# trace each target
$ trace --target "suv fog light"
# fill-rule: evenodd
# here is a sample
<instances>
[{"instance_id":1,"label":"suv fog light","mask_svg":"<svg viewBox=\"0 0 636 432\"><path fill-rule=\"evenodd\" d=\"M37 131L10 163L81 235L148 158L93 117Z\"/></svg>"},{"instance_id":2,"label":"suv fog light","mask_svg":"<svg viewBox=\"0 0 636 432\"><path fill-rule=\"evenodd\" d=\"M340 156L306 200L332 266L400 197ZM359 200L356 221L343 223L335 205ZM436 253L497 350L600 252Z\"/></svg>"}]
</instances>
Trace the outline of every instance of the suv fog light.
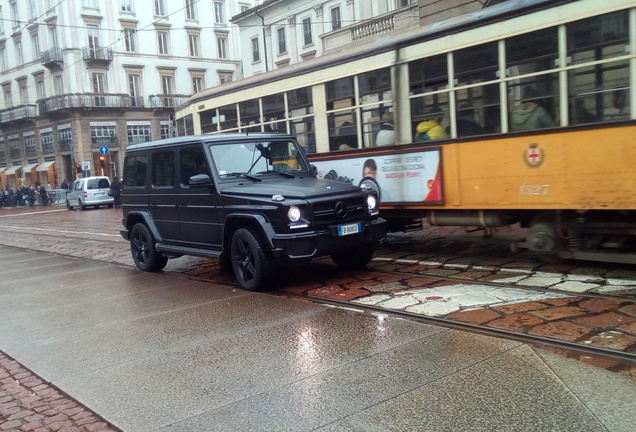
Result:
<instances>
[{"instance_id":1,"label":"suv fog light","mask_svg":"<svg viewBox=\"0 0 636 432\"><path fill-rule=\"evenodd\" d=\"M288 211L288 217L291 222L298 222L301 218L301 211L299 207L295 206L291 206Z\"/></svg>"}]
</instances>

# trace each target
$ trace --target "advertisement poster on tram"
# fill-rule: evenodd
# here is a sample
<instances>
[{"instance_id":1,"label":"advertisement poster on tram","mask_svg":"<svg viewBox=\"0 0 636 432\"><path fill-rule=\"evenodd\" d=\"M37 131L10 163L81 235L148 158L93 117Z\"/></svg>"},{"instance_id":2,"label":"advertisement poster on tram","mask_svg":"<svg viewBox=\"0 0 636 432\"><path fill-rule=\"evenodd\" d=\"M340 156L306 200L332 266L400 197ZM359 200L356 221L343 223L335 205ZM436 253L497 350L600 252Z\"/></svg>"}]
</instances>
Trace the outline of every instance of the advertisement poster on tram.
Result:
<instances>
[{"instance_id":1,"label":"advertisement poster on tram","mask_svg":"<svg viewBox=\"0 0 636 432\"><path fill-rule=\"evenodd\" d=\"M318 177L350 183L361 186L370 187L378 191L381 203L402 202L413 202L429 204L441 204L443 200L440 149L432 149L404 154L380 155L368 155L364 157L345 158L337 160L315 161L311 163L318 169Z\"/></svg>"}]
</instances>

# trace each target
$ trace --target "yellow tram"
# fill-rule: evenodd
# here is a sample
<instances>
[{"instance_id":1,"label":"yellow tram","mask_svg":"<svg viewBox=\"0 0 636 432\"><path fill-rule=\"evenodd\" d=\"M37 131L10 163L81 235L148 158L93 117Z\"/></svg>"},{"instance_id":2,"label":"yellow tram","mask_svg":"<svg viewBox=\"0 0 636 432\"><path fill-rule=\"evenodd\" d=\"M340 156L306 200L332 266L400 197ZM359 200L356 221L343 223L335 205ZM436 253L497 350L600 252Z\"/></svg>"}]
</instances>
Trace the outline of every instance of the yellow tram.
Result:
<instances>
[{"instance_id":1,"label":"yellow tram","mask_svg":"<svg viewBox=\"0 0 636 432\"><path fill-rule=\"evenodd\" d=\"M380 192L382 214L394 229L405 229L424 218L432 225L463 226L490 229L517 223L528 228L523 246L544 256L636 263L636 169L636 3L632 0L595 1L513 0L473 13L408 32L380 38L304 62L198 92L175 113L178 135L231 132L275 131L294 134L308 152L319 176L375 188Z\"/></svg>"}]
</instances>

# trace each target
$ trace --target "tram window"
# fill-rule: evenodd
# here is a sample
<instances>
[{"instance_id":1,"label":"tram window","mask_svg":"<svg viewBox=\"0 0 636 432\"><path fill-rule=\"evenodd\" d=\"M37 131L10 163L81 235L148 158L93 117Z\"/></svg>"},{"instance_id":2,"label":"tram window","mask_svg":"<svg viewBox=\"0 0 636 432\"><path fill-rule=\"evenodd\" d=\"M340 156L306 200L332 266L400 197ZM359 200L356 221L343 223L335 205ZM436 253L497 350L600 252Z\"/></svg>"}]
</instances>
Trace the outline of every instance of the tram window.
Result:
<instances>
[{"instance_id":1,"label":"tram window","mask_svg":"<svg viewBox=\"0 0 636 432\"><path fill-rule=\"evenodd\" d=\"M314 121L313 116L294 120L290 120L290 134L296 137L300 145L309 153L316 153L317 149L316 147L315 132Z\"/></svg>"},{"instance_id":2,"label":"tram window","mask_svg":"<svg viewBox=\"0 0 636 432\"><path fill-rule=\"evenodd\" d=\"M511 131L523 131L540 129L554 127L559 124L558 114L559 110L558 93L558 76L555 74L548 74L520 80L508 83L509 108L512 110L509 117L510 123L509 127Z\"/></svg>"},{"instance_id":3,"label":"tram window","mask_svg":"<svg viewBox=\"0 0 636 432\"><path fill-rule=\"evenodd\" d=\"M345 150L359 147L358 146L356 120L355 110L346 110L333 113L329 113L327 117L329 128L329 132L330 150Z\"/></svg>"},{"instance_id":4,"label":"tram window","mask_svg":"<svg viewBox=\"0 0 636 432\"><path fill-rule=\"evenodd\" d=\"M506 40L506 63L508 76L514 76L551 69L557 67L558 49L557 28L550 28L528 33L513 37Z\"/></svg>"},{"instance_id":5,"label":"tram window","mask_svg":"<svg viewBox=\"0 0 636 432\"><path fill-rule=\"evenodd\" d=\"M383 69L360 74L358 78L359 86L359 94L361 98L368 96L378 95L377 100L383 100L391 97L391 86L390 69L388 68Z\"/></svg>"},{"instance_id":6,"label":"tram window","mask_svg":"<svg viewBox=\"0 0 636 432\"><path fill-rule=\"evenodd\" d=\"M220 129L225 131L238 128L238 123L237 108L235 104L231 104L226 106L220 107L218 110L218 118L220 125Z\"/></svg>"},{"instance_id":7,"label":"tram window","mask_svg":"<svg viewBox=\"0 0 636 432\"><path fill-rule=\"evenodd\" d=\"M199 117L201 126L202 133L206 133L217 132L218 128L217 122L218 124L217 109L212 109L204 111L199 113Z\"/></svg>"},{"instance_id":8,"label":"tram window","mask_svg":"<svg viewBox=\"0 0 636 432\"><path fill-rule=\"evenodd\" d=\"M427 58L409 62L409 78L411 95L421 94L427 92L443 89L449 85L448 78L447 57L445 53Z\"/></svg>"},{"instance_id":9,"label":"tram window","mask_svg":"<svg viewBox=\"0 0 636 432\"><path fill-rule=\"evenodd\" d=\"M606 14L574 22L567 25L567 39L568 55L571 60L572 64L580 64L586 62L611 58L623 55L627 52L629 35L629 27L628 10Z\"/></svg>"},{"instance_id":10,"label":"tram window","mask_svg":"<svg viewBox=\"0 0 636 432\"><path fill-rule=\"evenodd\" d=\"M496 42L493 42L456 51L453 56L454 62L455 78L459 85L470 84L497 79L498 63L498 51Z\"/></svg>"},{"instance_id":11,"label":"tram window","mask_svg":"<svg viewBox=\"0 0 636 432\"><path fill-rule=\"evenodd\" d=\"M448 120L448 93L442 93L411 99L411 108L413 135L415 141L427 141L445 139L449 137L447 129L449 125Z\"/></svg>"},{"instance_id":12,"label":"tram window","mask_svg":"<svg viewBox=\"0 0 636 432\"><path fill-rule=\"evenodd\" d=\"M239 103L239 109L241 124L241 126L259 125L261 123L260 108L258 99L254 99ZM255 129L249 129L252 131L260 131L260 126Z\"/></svg>"},{"instance_id":13,"label":"tram window","mask_svg":"<svg viewBox=\"0 0 636 432\"><path fill-rule=\"evenodd\" d=\"M309 87L302 88L293 90L287 92L288 104L289 110L293 113L300 108L304 108L304 114L308 114L313 113L313 106L311 88ZM301 115L299 114L293 114L290 116Z\"/></svg>"},{"instance_id":14,"label":"tram window","mask_svg":"<svg viewBox=\"0 0 636 432\"><path fill-rule=\"evenodd\" d=\"M326 85L328 109L336 109L343 106L344 100L349 100L348 104L344 106L353 106L354 90L354 82L353 77L347 77L328 82Z\"/></svg>"},{"instance_id":15,"label":"tram window","mask_svg":"<svg viewBox=\"0 0 636 432\"><path fill-rule=\"evenodd\" d=\"M581 124L605 121L618 121L630 119L629 94L629 63L625 61L618 61L573 69L568 72L569 94L570 124Z\"/></svg>"},{"instance_id":16,"label":"tram window","mask_svg":"<svg viewBox=\"0 0 636 432\"><path fill-rule=\"evenodd\" d=\"M457 90L456 95L457 104L456 119L456 131L458 137L462 137L480 135L488 133L497 133L501 131L500 123L501 119L499 93L499 84L490 84L474 87L470 87Z\"/></svg>"},{"instance_id":17,"label":"tram window","mask_svg":"<svg viewBox=\"0 0 636 432\"><path fill-rule=\"evenodd\" d=\"M265 125L265 131L279 132L286 133L285 110L284 97L283 93L267 96L262 99L263 113L263 122L269 123ZM274 122L277 120L281 120L283 121Z\"/></svg>"}]
</instances>

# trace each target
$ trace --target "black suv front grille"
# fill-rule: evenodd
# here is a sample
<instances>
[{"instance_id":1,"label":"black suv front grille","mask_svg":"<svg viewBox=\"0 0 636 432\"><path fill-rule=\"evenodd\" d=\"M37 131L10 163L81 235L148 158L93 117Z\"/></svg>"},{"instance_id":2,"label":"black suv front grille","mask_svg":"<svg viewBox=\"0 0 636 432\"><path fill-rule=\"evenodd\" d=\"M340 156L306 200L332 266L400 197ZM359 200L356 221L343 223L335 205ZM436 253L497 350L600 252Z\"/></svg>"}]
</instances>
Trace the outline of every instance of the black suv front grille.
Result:
<instances>
[{"instance_id":1,"label":"black suv front grille","mask_svg":"<svg viewBox=\"0 0 636 432\"><path fill-rule=\"evenodd\" d=\"M354 198L332 199L322 202L314 202L312 207L313 211L315 225L321 226L328 225L337 224L348 221L364 219L366 215L366 202L365 197L352 197Z\"/></svg>"}]
</instances>

